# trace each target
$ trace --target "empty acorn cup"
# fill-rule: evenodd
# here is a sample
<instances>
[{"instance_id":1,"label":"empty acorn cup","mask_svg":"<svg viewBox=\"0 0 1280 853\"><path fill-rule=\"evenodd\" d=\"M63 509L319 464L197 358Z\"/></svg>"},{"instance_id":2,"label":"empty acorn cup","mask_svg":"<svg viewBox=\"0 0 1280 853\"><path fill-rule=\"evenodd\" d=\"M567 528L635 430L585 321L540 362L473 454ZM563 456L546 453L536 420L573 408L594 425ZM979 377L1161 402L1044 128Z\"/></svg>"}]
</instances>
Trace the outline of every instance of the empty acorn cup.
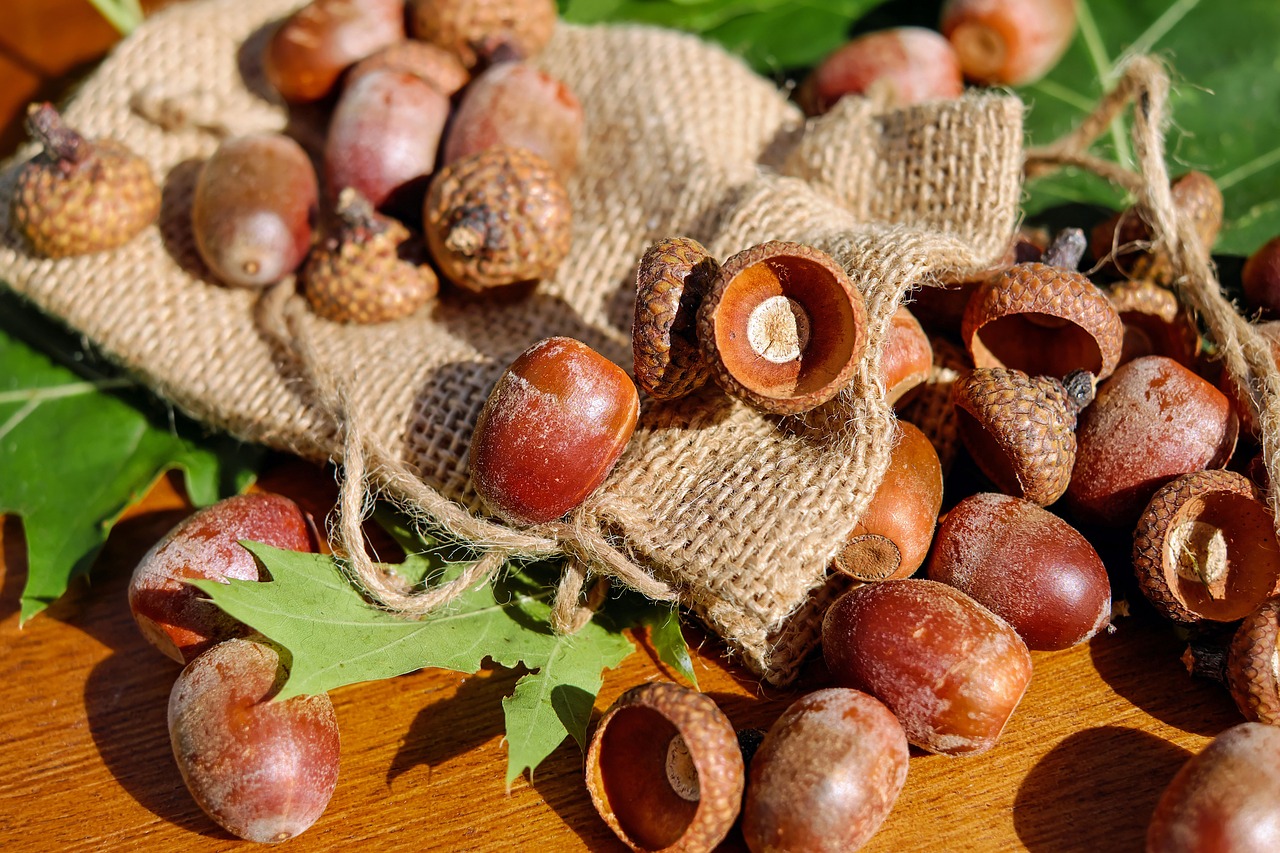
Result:
<instances>
[{"instance_id":1,"label":"empty acorn cup","mask_svg":"<svg viewBox=\"0 0 1280 853\"><path fill-rule=\"evenodd\" d=\"M726 260L698 314L698 339L719 383L726 392L763 411L780 415L805 412L827 402L848 384L867 342L867 313L863 297L834 258L811 246L774 240L745 250Z\"/></svg>"},{"instance_id":2,"label":"empty acorn cup","mask_svg":"<svg viewBox=\"0 0 1280 853\"><path fill-rule=\"evenodd\" d=\"M705 383L712 372L697 342L696 329L697 312L720 267L701 244L689 238L676 237L662 240L652 245L642 257L637 272L635 309L633 325L633 350L636 381L649 395L657 399L674 399L690 393Z\"/></svg>"},{"instance_id":3,"label":"empty acorn cup","mask_svg":"<svg viewBox=\"0 0 1280 853\"><path fill-rule=\"evenodd\" d=\"M1280 555L1270 509L1259 498L1251 482L1242 475L1226 470L1207 470L1181 475L1156 491L1135 528L1133 566L1142 591L1161 613L1177 622L1232 622L1246 617L1263 602L1280 591Z\"/></svg>"},{"instance_id":4,"label":"empty acorn cup","mask_svg":"<svg viewBox=\"0 0 1280 853\"><path fill-rule=\"evenodd\" d=\"M594 807L618 837L634 851L711 851L728 833L740 811L745 781L744 763L733 726L708 695L668 682L652 682L632 688L621 695L598 722L587 753L586 782Z\"/></svg>"},{"instance_id":5,"label":"empty acorn cup","mask_svg":"<svg viewBox=\"0 0 1280 853\"><path fill-rule=\"evenodd\" d=\"M976 464L1002 492L1045 506L1057 500L1068 488L1076 454L1075 430L1079 411L1092 401L1097 381L1092 374L1082 370L1071 372L1062 381L1046 376L1029 376L1021 371L1001 368L977 368L956 382L953 392L959 433Z\"/></svg>"},{"instance_id":6,"label":"empty acorn cup","mask_svg":"<svg viewBox=\"0 0 1280 853\"><path fill-rule=\"evenodd\" d=\"M1104 293L1080 273L1036 262L1018 264L984 282L969 300L962 322L961 335L976 367L1004 367L1022 370L1031 375L1063 376L1076 369L1088 370L1100 379L1110 376L1119 362L1124 332L1120 317Z\"/></svg>"},{"instance_id":7,"label":"empty acorn cup","mask_svg":"<svg viewBox=\"0 0 1280 853\"><path fill-rule=\"evenodd\" d=\"M1146 355L1162 355L1173 359L1186 367L1194 369L1200 350L1200 335L1190 311L1181 304L1173 292L1150 281L1126 280L1113 284L1107 291L1108 297L1118 313L1124 326L1124 336L1120 360L1121 364Z\"/></svg>"}]
</instances>

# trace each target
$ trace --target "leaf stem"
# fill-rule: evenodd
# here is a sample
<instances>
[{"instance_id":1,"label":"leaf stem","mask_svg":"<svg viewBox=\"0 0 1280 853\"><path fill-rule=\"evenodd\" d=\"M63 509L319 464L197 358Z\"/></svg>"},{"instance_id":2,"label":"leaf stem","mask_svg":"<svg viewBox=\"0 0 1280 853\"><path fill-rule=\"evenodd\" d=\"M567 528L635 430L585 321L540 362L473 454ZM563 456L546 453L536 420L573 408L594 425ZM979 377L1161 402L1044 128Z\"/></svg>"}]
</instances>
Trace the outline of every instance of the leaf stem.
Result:
<instances>
[{"instance_id":1,"label":"leaf stem","mask_svg":"<svg viewBox=\"0 0 1280 853\"><path fill-rule=\"evenodd\" d=\"M1083 0L1078 4L1078 18L1081 34L1103 91L1111 87L1114 76L1114 66L1107 52L1098 27L1088 3ZM1118 117L1111 124L1111 132L1117 159L1124 166L1131 167L1134 161L1122 119Z\"/></svg>"},{"instance_id":2,"label":"leaf stem","mask_svg":"<svg viewBox=\"0 0 1280 853\"><path fill-rule=\"evenodd\" d=\"M133 387L138 383L124 376L91 381L74 382L53 386L13 390L0 393L0 405L20 402L38 404L50 400L83 395L102 391Z\"/></svg>"}]
</instances>

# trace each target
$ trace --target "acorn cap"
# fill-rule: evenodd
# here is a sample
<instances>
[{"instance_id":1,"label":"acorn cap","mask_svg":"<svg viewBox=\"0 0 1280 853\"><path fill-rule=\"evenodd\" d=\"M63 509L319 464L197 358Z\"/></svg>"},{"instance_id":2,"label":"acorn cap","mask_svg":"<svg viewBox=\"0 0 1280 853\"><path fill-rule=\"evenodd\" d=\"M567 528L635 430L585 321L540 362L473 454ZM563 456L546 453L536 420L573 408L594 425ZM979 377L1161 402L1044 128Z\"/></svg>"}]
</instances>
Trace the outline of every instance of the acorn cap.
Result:
<instances>
[{"instance_id":1,"label":"acorn cap","mask_svg":"<svg viewBox=\"0 0 1280 853\"><path fill-rule=\"evenodd\" d=\"M1120 360L1121 364L1146 355L1164 355L1194 370L1200 350L1200 335L1192 315L1178 300L1173 292L1150 281L1126 280L1113 284L1107 291L1107 296L1117 311L1124 326L1124 338Z\"/></svg>"},{"instance_id":2,"label":"acorn cap","mask_svg":"<svg viewBox=\"0 0 1280 853\"><path fill-rule=\"evenodd\" d=\"M708 695L668 682L652 682L625 691L599 721L587 751L586 784L596 810L624 844L637 851L675 850L710 851L725 838L739 814L745 782L743 758L733 726Z\"/></svg>"},{"instance_id":3,"label":"acorn cap","mask_svg":"<svg viewBox=\"0 0 1280 853\"><path fill-rule=\"evenodd\" d=\"M31 104L27 116L27 129L32 138L41 143L44 150L19 168L11 208L15 226L24 234L34 254L50 258L60 258L110 250L126 244L159 217L161 194L147 162L120 143L109 139L90 141L65 124L51 103Z\"/></svg>"},{"instance_id":4,"label":"acorn cap","mask_svg":"<svg viewBox=\"0 0 1280 853\"><path fill-rule=\"evenodd\" d=\"M1232 638L1227 657L1227 684L1239 710L1249 720L1280 726L1280 598L1271 598L1259 606L1244 619Z\"/></svg>"},{"instance_id":5,"label":"acorn cap","mask_svg":"<svg viewBox=\"0 0 1280 853\"><path fill-rule=\"evenodd\" d=\"M811 410L835 397L851 379L867 340L867 314L862 294L856 289L841 266L829 255L811 246L774 240L745 250L726 260L698 314L698 340L724 391L763 411L776 414L794 414Z\"/></svg>"},{"instance_id":6,"label":"acorn cap","mask_svg":"<svg viewBox=\"0 0 1280 853\"><path fill-rule=\"evenodd\" d=\"M352 188L345 188L339 196L338 223L333 232L312 251L301 273L305 296L316 314L332 321L365 324L386 322L410 315L429 302L438 292L438 279L430 267L417 262L405 245L413 237L408 229L396 220L377 213L370 202Z\"/></svg>"},{"instance_id":7,"label":"acorn cap","mask_svg":"<svg viewBox=\"0 0 1280 853\"><path fill-rule=\"evenodd\" d=\"M1076 452L1075 430L1078 411L1092 399L1093 384L1088 373L1075 373L1068 384L1045 376L1031 377L1021 371L998 368L977 368L956 382L953 392L959 433L976 464L1003 492L1045 506L1054 502L1068 489Z\"/></svg>"},{"instance_id":8,"label":"acorn cap","mask_svg":"<svg viewBox=\"0 0 1280 853\"><path fill-rule=\"evenodd\" d=\"M486 0L482 3L471 0L428 0L411 4L411 29L413 37L439 46L451 52L468 68L491 63L496 56L510 51L523 58L531 57L543 49L552 36L557 19L557 8L554 0Z\"/></svg>"},{"instance_id":9,"label":"acorn cap","mask_svg":"<svg viewBox=\"0 0 1280 853\"><path fill-rule=\"evenodd\" d=\"M689 238L676 237L662 240L652 245L641 258L637 273L633 337L634 366L637 383L655 399L673 399L686 395L702 385L711 375L711 370L697 342L696 333L697 312L720 267L701 244Z\"/></svg>"},{"instance_id":10,"label":"acorn cap","mask_svg":"<svg viewBox=\"0 0 1280 853\"><path fill-rule=\"evenodd\" d=\"M1167 618L1186 623L1202 621L1230 622L1243 618L1280 589L1280 554L1270 510L1258 499L1251 481L1239 474L1224 470L1197 471L1178 477L1157 490L1142 515L1135 530L1133 564L1142 591Z\"/></svg>"},{"instance_id":11,"label":"acorn cap","mask_svg":"<svg viewBox=\"0 0 1280 853\"><path fill-rule=\"evenodd\" d=\"M569 252L572 236L570 198L559 176L545 159L521 147L495 146L445 166L434 175L428 191L424 211L424 229L430 253L441 273L454 283L476 292L551 277Z\"/></svg>"},{"instance_id":12,"label":"acorn cap","mask_svg":"<svg viewBox=\"0 0 1280 853\"><path fill-rule=\"evenodd\" d=\"M961 335L976 367L1008 367L1036 375L1062 376L1075 369L1086 369L1101 379L1110 375L1118 364L1123 338L1123 324L1105 294L1080 273L1039 263L1018 264L986 281L975 291L966 308L961 327Z\"/></svg>"}]
</instances>

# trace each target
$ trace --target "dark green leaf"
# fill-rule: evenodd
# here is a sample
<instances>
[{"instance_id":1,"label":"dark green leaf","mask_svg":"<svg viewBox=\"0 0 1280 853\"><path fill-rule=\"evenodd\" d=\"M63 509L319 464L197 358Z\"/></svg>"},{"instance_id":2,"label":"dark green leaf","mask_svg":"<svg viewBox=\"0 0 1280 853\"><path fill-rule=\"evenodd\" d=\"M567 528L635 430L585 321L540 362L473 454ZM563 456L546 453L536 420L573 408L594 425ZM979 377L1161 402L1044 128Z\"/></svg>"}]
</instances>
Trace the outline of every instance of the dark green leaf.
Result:
<instances>
[{"instance_id":1,"label":"dark green leaf","mask_svg":"<svg viewBox=\"0 0 1280 853\"><path fill-rule=\"evenodd\" d=\"M140 498L166 469L181 468L186 472L193 500L206 504L252 481L253 451L226 440L221 455L186 438L166 424L157 426L122 393L146 399L131 380L89 367L74 371L18 339L18 330L38 337L45 348L57 350L58 335L11 298L0 299L0 472L0 512L22 515L28 553L28 575L21 599L20 619L26 621L61 596L73 579L86 574L116 520L129 504Z\"/></svg>"},{"instance_id":2,"label":"dark green leaf","mask_svg":"<svg viewBox=\"0 0 1280 853\"><path fill-rule=\"evenodd\" d=\"M1080 0L1080 31L1068 52L1047 78L1020 91L1032 105L1026 121L1032 145L1050 142L1076 125L1115 79L1115 70L1127 55L1145 51L1167 59L1175 77L1171 106L1174 123L1168 134L1167 153L1173 174L1196 168L1213 176L1225 195L1225 223L1216 250L1224 254L1248 254L1280 230L1280 109L1280 70L1276 58L1280 35L1280 4L1270 0L1239 0L1227 5L1200 0L1132 0L1126 3ZM1070 171L1033 182L1028 210L1032 213L1067 201L1119 206L1125 201L1113 187L1095 178ZM1095 152L1129 165L1133 160L1126 122L1118 122L1095 147Z\"/></svg>"}]
</instances>

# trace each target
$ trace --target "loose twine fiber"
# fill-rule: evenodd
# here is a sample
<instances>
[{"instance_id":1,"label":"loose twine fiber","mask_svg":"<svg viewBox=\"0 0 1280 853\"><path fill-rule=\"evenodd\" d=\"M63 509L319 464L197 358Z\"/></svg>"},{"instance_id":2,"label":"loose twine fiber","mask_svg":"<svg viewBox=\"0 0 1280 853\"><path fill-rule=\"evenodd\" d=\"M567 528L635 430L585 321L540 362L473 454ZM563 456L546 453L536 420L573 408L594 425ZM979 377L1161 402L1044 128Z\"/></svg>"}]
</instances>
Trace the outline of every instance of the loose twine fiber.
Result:
<instances>
[{"instance_id":1,"label":"loose twine fiber","mask_svg":"<svg viewBox=\"0 0 1280 853\"><path fill-rule=\"evenodd\" d=\"M259 58L265 37L299 0L205 0L167 8L115 50L66 108L68 121L91 136L118 137L150 162L166 188L160 223L115 253L54 261L32 258L8 220L16 160L0 172L0 277L42 309L66 322L174 405L231 434L317 460L340 460L344 471L333 537L368 596L388 609L411 616L443 607L463 590L490 580L511 559L567 558L553 613L557 630L574 630L605 595L604 577L692 609L765 681L785 685L818 642L822 611L841 589L827 580L827 567L868 503L887 465L894 422L877 376L889 318L909 288L962 278L991 265L1005 251L1016 224L1023 169L1021 101L992 93L894 111L873 99L845 99L827 116L807 124L782 93L731 56L692 37L642 26L560 27L539 64L576 90L587 118L585 145L569 189L575 213L573 247L559 273L521 303L482 306L449 298L408 320L376 327L341 327L312 317L288 281L262 295L218 286L196 254L188 220L194 176L223 134L289 129L314 144L323 125L304 111L288 115L263 83ZM637 434L603 488L561 522L519 530L486 519L466 469L470 432L489 389L514 356L541 337L567 333L628 367L635 264L651 241L676 234L699 238L719 259L767 239L796 240L826 250L844 265L868 302L870 344L854 380L835 401L802 418L765 417L708 388L678 402L644 400ZM1218 296L1212 271L1183 242L1190 231L1171 205L1160 151L1166 79L1155 68L1139 79L1138 64L1079 132L1026 158L1028 170L1071 163L1091 167L1086 145L1135 91L1143 93L1138 126L1141 179L1119 176L1154 216L1156 242L1169 248L1186 293L1224 345L1232 374L1264 377L1270 407L1277 382L1264 345ZM482 556L452 582L425 590L404 588L368 557L360 527L375 495L392 500L422 525L472 543ZM1277 422L1269 407L1262 414L1270 437Z\"/></svg>"}]
</instances>

